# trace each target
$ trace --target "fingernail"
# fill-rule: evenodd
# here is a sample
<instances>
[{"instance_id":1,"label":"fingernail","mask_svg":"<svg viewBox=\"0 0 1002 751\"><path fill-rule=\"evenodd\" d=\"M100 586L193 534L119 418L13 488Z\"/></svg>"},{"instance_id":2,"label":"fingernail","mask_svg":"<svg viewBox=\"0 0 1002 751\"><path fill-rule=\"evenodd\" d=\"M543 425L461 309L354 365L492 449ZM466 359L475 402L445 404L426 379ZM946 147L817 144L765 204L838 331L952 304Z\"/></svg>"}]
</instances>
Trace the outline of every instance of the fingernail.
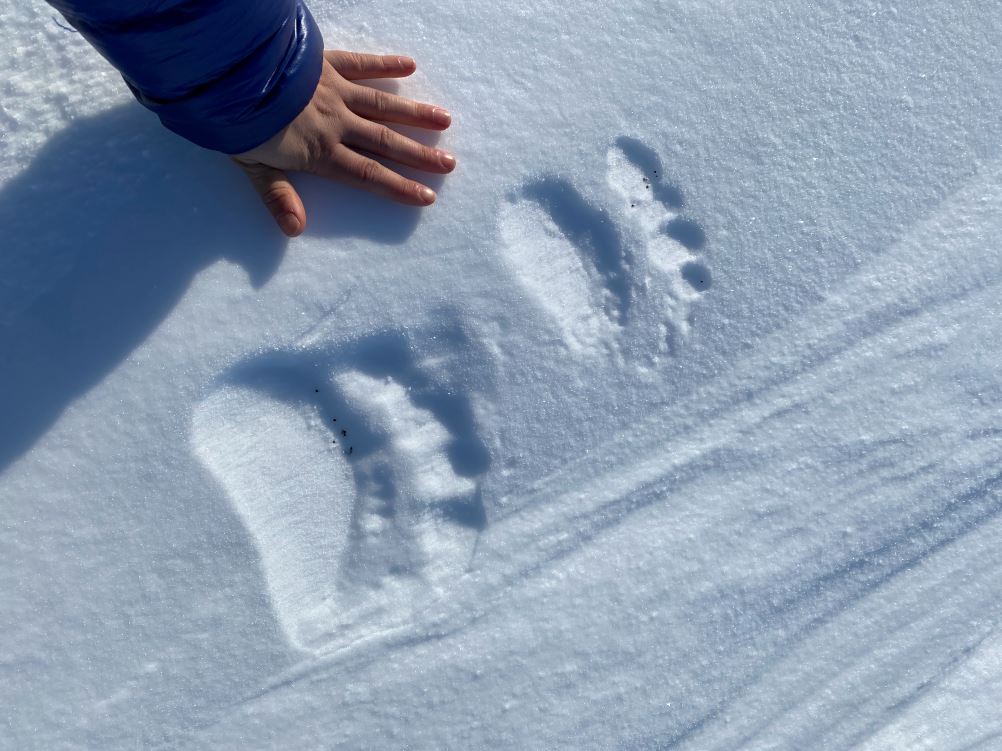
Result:
<instances>
[{"instance_id":1,"label":"fingernail","mask_svg":"<svg viewBox=\"0 0 1002 751\"><path fill-rule=\"evenodd\" d=\"M447 126L451 124L452 116L447 110L440 108L434 108L432 112L432 118L434 122L440 125Z\"/></svg>"},{"instance_id":2,"label":"fingernail","mask_svg":"<svg viewBox=\"0 0 1002 751\"><path fill-rule=\"evenodd\" d=\"M399 67L406 68L416 67L415 61L409 57L399 56L397 59Z\"/></svg>"},{"instance_id":3,"label":"fingernail","mask_svg":"<svg viewBox=\"0 0 1002 751\"><path fill-rule=\"evenodd\" d=\"M451 171L451 170L455 169L457 162L455 156L450 153L443 150L439 150L438 153L440 161L443 167Z\"/></svg>"},{"instance_id":4,"label":"fingernail","mask_svg":"<svg viewBox=\"0 0 1002 751\"><path fill-rule=\"evenodd\" d=\"M280 227L285 234L289 236L296 236L301 232L302 226L299 219L295 214L290 212L282 215L277 219Z\"/></svg>"},{"instance_id":5,"label":"fingernail","mask_svg":"<svg viewBox=\"0 0 1002 751\"><path fill-rule=\"evenodd\" d=\"M423 186L419 188L419 197L423 200L425 204L430 204L434 202L436 197L435 193L430 189Z\"/></svg>"}]
</instances>

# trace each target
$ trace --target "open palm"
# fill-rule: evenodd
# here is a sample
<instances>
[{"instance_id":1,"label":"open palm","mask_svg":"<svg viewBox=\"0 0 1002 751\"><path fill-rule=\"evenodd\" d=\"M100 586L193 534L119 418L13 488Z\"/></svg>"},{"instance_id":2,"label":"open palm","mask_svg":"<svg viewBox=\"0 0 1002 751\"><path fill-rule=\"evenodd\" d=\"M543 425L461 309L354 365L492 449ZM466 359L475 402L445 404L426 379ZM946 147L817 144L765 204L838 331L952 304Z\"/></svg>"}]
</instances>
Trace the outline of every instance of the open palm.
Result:
<instances>
[{"instance_id":1,"label":"open palm","mask_svg":"<svg viewBox=\"0 0 1002 751\"><path fill-rule=\"evenodd\" d=\"M306 213L302 200L288 178L287 171L304 171L364 189L402 203L421 206L432 204L436 195L429 187L401 175L370 157L381 157L409 167L441 174L451 172L457 164L454 156L443 150L425 146L383 125L387 122L444 131L451 123L451 114L441 108L390 94L354 81L370 79L406 77L417 69L413 59L399 56L384 56L326 50L321 77L310 103L287 127L260 146L234 157L251 181L283 232L290 237L299 235L306 226Z\"/></svg>"}]
</instances>

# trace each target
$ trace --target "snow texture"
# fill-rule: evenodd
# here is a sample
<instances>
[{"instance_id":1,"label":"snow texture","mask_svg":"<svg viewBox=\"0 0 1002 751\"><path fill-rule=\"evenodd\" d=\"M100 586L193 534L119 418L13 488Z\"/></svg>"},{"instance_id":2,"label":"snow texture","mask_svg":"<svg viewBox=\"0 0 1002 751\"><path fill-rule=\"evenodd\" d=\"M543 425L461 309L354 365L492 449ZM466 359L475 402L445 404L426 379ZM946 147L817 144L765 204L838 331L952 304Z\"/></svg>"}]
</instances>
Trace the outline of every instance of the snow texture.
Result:
<instances>
[{"instance_id":1,"label":"snow texture","mask_svg":"<svg viewBox=\"0 0 1002 751\"><path fill-rule=\"evenodd\" d=\"M114 72L39 1L0 7L0 352L0 749L218 749L965 749L1002 747L1002 473L1002 255L1002 88L997 64L1002 18L990 2L627 0L615 3L312 2L330 47L412 54L420 72L388 88L450 108L455 126L435 140L460 158L430 210L399 207L313 178L297 177L310 216L307 234L287 244L232 164L169 135L131 98Z\"/></svg>"}]
</instances>

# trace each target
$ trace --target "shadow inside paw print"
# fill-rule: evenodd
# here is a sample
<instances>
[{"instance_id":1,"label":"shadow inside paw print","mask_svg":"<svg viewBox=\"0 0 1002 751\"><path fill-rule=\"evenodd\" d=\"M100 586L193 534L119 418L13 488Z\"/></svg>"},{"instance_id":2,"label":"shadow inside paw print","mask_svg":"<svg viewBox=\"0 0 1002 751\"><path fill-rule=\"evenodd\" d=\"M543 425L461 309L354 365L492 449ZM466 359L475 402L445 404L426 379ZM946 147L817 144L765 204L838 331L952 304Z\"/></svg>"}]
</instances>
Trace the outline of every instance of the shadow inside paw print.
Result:
<instances>
[{"instance_id":1,"label":"shadow inside paw print","mask_svg":"<svg viewBox=\"0 0 1002 751\"><path fill-rule=\"evenodd\" d=\"M504 259L528 295L550 316L568 350L583 354L607 354L632 328L642 329L657 318L661 348L688 335L692 321L692 308L713 283L710 269L700 254L708 242L701 224L681 213L686 203L681 190L668 180L657 152L635 138L620 137L607 155L607 183L622 202L615 211L595 206L567 179L551 176L528 182L503 210L500 223ZM650 338L650 333L634 332L630 335Z\"/></svg>"},{"instance_id":2,"label":"shadow inside paw print","mask_svg":"<svg viewBox=\"0 0 1002 751\"><path fill-rule=\"evenodd\" d=\"M551 177L528 183L521 192L524 198L533 201L546 212L557 228L570 243L581 264L600 280L612 303L610 313L617 324L625 325L628 321L633 293L630 273L631 259L616 226L607 212L591 205L569 180Z\"/></svg>"},{"instance_id":3,"label":"shadow inside paw print","mask_svg":"<svg viewBox=\"0 0 1002 751\"><path fill-rule=\"evenodd\" d=\"M622 136L616 140L616 146L620 151L643 175L648 176L650 187L645 189L651 190L654 199L663 204L667 209L674 210L682 209L685 203L682 191L675 185L667 181L661 160L657 152L638 139Z\"/></svg>"},{"instance_id":4,"label":"shadow inside paw print","mask_svg":"<svg viewBox=\"0 0 1002 751\"><path fill-rule=\"evenodd\" d=\"M292 644L312 650L340 629L380 611L380 623L405 617L427 586L439 588L464 569L487 519L480 488L483 475L490 469L491 457L476 425L470 380L483 377L483 358L454 319L420 332L387 331L328 347L269 352L246 360L225 373L197 410L192 422L195 452L218 479L258 547L275 610Z\"/></svg>"}]
</instances>

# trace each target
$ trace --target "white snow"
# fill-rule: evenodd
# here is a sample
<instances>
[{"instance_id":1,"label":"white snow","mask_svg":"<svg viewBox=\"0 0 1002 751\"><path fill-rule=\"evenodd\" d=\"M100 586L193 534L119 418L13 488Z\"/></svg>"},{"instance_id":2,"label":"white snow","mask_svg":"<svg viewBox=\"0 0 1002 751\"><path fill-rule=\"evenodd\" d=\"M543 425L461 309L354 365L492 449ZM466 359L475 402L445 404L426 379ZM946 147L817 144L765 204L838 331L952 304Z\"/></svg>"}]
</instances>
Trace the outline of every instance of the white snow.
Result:
<instances>
[{"instance_id":1,"label":"white snow","mask_svg":"<svg viewBox=\"0 0 1002 751\"><path fill-rule=\"evenodd\" d=\"M434 182L440 201L427 211L397 207L312 178L298 178L310 218L306 236L286 244L233 166L172 136L134 102L109 66L38 1L0 7L0 576L0 748L964 749L1000 747L1002 571L1002 378L997 344L1002 333L1002 88L997 65L1002 19L991 3L656 0L609 3L312 2L330 46L412 54L420 71L391 89L450 108L455 126L437 140L459 156L459 170Z\"/></svg>"}]
</instances>

